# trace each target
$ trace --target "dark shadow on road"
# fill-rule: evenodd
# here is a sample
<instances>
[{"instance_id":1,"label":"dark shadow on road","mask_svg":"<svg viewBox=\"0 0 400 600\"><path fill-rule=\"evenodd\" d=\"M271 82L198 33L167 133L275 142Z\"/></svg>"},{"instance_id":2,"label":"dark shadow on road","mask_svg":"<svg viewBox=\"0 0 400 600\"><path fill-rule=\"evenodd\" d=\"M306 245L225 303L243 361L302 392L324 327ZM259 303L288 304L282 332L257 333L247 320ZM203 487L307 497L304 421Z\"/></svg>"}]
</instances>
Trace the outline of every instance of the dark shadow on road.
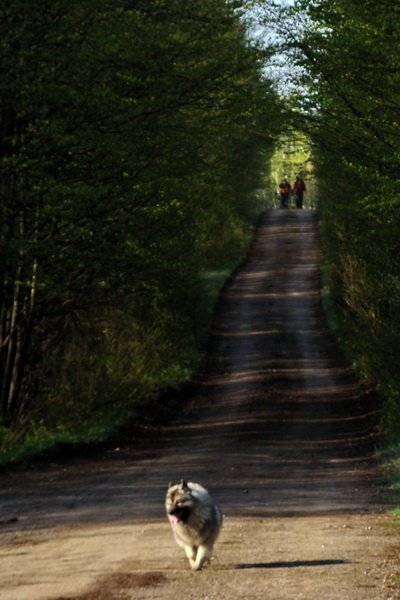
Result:
<instances>
[{"instance_id":1,"label":"dark shadow on road","mask_svg":"<svg viewBox=\"0 0 400 600\"><path fill-rule=\"evenodd\" d=\"M235 569L284 569L306 567L316 567L338 565L347 564L351 564L350 561L342 560L313 560L309 561L293 561L287 562L283 561L281 562L240 564L236 565Z\"/></svg>"}]
</instances>

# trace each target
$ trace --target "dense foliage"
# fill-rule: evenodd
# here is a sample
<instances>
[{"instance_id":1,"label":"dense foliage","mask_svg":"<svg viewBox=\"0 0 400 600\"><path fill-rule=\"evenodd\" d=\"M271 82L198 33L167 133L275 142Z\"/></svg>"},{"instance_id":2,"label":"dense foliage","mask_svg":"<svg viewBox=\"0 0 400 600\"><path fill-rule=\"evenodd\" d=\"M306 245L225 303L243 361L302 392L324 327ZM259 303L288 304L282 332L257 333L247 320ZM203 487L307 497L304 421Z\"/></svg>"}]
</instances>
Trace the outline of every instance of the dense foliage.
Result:
<instances>
[{"instance_id":1,"label":"dense foliage","mask_svg":"<svg viewBox=\"0 0 400 600\"><path fill-rule=\"evenodd\" d=\"M398 365L400 338L399 220L400 198L400 116L399 93L400 73L398 61L400 42L400 5L386 0L301 0L281 14L288 28L283 45L298 67L291 73L291 116L301 121L312 142L315 167L320 194L320 207L326 251L327 285L338 309L348 346L362 373L380 385L387 399L389 428L399 430L400 400L400 381Z\"/></svg>"},{"instance_id":2,"label":"dense foliage","mask_svg":"<svg viewBox=\"0 0 400 600\"><path fill-rule=\"evenodd\" d=\"M138 394L171 379L193 346L202 293L199 276L208 268L239 253L246 243L250 225L260 207L253 193L272 147L271 135L279 125L279 109L269 82L261 76L261 66L269 52L250 45L241 16L240 2L181 0L75 0L44 3L39 0L4 0L0 9L1 38L0 115L1 260L0 271L0 355L1 383L0 414L6 427L25 429L32 419L46 429L114 411L117 404L125 417Z\"/></svg>"}]
</instances>

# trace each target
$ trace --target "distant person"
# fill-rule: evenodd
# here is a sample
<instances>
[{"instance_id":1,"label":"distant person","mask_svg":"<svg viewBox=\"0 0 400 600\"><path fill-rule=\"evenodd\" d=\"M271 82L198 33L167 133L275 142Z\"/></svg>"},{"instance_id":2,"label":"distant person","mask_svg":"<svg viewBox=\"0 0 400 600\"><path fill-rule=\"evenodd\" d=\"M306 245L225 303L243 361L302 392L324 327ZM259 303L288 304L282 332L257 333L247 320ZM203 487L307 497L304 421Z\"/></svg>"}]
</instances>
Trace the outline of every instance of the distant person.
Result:
<instances>
[{"instance_id":1,"label":"distant person","mask_svg":"<svg viewBox=\"0 0 400 600\"><path fill-rule=\"evenodd\" d=\"M295 197L296 207L300 209L303 208L303 195L306 190L306 186L303 180L300 176L297 176L295 182L293 186L293 189Z\"/></svg>"},{"instance_id":2,"label":"distant person","mask_svg":"<svg viewBox=\"0 0 400 600\"><path fill-rule=\"evenodd\" d=\"M288 208L289 204L289 197L292 191L292 190L291 186L286 177L280 182L279 186L281 201L281 207L284 208Z\"/></svg>"}]
</instances>

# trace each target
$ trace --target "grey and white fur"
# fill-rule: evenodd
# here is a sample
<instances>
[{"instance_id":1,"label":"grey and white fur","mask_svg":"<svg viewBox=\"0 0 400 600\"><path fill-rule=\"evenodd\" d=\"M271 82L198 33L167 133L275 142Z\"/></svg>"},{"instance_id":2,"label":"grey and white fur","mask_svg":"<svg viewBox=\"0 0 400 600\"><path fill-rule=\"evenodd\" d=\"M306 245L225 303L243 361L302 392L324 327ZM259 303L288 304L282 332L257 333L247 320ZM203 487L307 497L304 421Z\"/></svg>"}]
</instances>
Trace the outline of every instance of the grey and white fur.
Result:
<instances>
[{"instance_id":1,"label":"grey and white fur","mask_svg":"<svg viewBox=\"0 0 400 600\"><path fill-rule=\"evenodd\" d=\"M169 484L165 503L167 515L171 525L176 542L180 547L184 548L192 569L197 571L202 569L206 561L211 558L214 544L220 531L222 523L222 515L219 508L205 488L199 484L182 480L180 484Z\"/></svg>"}]
</instances>

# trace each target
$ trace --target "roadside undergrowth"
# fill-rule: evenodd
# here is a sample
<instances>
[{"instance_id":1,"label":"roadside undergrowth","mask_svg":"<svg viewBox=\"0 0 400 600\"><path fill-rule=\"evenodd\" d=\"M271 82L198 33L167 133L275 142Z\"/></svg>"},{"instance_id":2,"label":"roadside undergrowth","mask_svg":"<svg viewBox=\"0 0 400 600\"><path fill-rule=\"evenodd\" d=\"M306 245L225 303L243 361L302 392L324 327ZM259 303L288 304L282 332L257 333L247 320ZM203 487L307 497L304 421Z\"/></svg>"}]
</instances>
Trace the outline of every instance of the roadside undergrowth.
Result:
<instances>
[{"instance_id":1,"label":"roadside undergrowth","mask_svg":"<svg viewBox=\"0 0 400 600\"><path fill-rule=\"evenodd\" d=\"M347 324L341 316L327 285L325 280L322 297L323 305L328 324L338 340L344 354L359 378L369 382L375 388L382 405L382 417L380 425L384 435L382 445L376 449L377 455L384 466L387 474L388 484L393 490L400 490L400 389L395 377L390 380L386 377L380 380L376 372L371 372L369 365L373 351L368 344L361 343L356 331Z\"/></svg>"},{"instance_id":2,"label":"roadside undergrowth","mask_svg":"<svg viewBox=\"0 0 400 600\"><path fill-rule=\"evenodd\" d=\"M17 425L11 427L0 423L0 465L15 464L50 455L62 455L74 448L93 446L106 440L128 426L150 421L160 423L168 421L175 409L174 397L180 397L180 392L191 380L202 359L214 308L222 286L233 270L243 260L241 256L203 274L198 288L189 290L187 304L179 313L157 307L153 309L147 326L137 321L133 312L115 308L104 315L101 323L90 324L71 338L62 355L56 356L49 363L40 400L24 419L20 419Z\"/></svg>"}]
</instances>

